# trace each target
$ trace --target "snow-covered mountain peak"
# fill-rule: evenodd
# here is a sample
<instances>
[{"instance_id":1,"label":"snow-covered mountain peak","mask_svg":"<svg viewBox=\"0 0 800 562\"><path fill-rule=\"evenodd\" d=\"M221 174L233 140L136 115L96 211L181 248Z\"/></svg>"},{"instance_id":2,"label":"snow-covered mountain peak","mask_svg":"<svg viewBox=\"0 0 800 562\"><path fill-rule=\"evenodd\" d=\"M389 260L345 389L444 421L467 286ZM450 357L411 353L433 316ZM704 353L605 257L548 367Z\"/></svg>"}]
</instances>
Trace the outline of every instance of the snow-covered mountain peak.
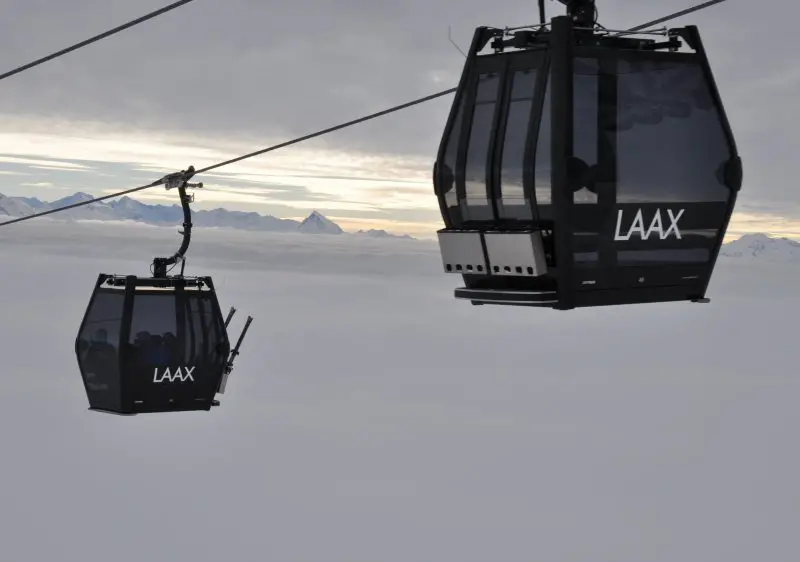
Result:
<instances>
[{"instance_id":1,"label":"snow-covered mountain peak","mask_svg":"<svg viewBox=\"0 0 800 562\"><path fill-rule=\"evenodd\" d=\"M783 237L773 237L760 233L746 234L736 240L723 245L719 255L737 258L766 259L770 261L795 261L800 260L800 242Z\"/></svg>"},{"instance_id":2,"label":"snow-covered mountain peak","mask_svg":"<svg viewBox=\"0 0 800 562\"><path fill-rule=\"evenodd\" d=\"M312 233L337 234L342 234L344 231L338 225L315 210L301 222L298 228L301 232Z\"/></svg>"}]
</instances>

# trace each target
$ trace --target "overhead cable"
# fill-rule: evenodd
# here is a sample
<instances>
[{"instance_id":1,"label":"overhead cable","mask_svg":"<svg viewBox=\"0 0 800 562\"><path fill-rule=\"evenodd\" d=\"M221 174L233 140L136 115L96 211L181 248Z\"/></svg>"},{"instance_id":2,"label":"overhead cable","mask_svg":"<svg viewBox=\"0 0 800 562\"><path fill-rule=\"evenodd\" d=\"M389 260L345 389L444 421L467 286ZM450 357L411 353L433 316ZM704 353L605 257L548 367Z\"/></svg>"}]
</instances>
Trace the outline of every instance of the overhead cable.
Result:
<instances>
[{"instance_id":1,"label":"overhead cable","mask_svg":"<svg viewBox=\"0 0 800 562\"><path fill-rule=\"evenodd\" d=\"M240 161L339 130L438 98L455 92L458 88L451 88L400 105L325 129L259 150L197 170L193 174L198 174L210 171ZM64 211L97 202L118 197L164 184L166 176L149 184L68 205L29 215L12 219L4 222L0 222L0 227ZM632 28L627 31L638 31L659 23L663 23L681 16L721 3L726 0L712 0Z\"/></svg>"},{"instance_id":2,"label":"overhead cable","mask_svg":"<svg viewBox=\"0 0 800 562\"><path fill-rule=\"evenodd\" d=\"M0 74L0 80L4 79L49 61L88 45L132 27L153 18L168 12L193 1L194 0L180 0L153 12L76 44L16 68L10 71Z\"/></svg>"},{"instance_id":3,"label":"overhead cable","mask_svg":"<svg viewBox=\"0 0 800 562\"><path fill-rule=\"evenodd\" d=\"M399 105L350 121L287 141L241 156L211 165L193 172L197 174L207 172L237 162L294 144L335 131L369 120L379 117L455 92L456 88L452 88ZM15 218L4 222L0 222L0 226L3 226L79 207L93 203L125 195L164 184L164 177L149 184L114 193L108 195L90 199L21 217Z\"/></svg>"}]
</instances>

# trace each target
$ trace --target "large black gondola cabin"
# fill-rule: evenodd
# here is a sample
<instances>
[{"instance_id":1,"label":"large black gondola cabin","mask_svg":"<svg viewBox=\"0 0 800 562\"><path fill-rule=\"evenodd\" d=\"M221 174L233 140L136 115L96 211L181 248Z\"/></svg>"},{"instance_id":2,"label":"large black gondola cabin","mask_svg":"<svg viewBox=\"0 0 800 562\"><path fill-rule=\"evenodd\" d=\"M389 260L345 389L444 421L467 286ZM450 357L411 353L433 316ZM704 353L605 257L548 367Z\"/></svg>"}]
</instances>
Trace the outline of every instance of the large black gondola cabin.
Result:
<instances>
[{"instance_id":1,"label":"large black gondola cabin","mask_svg":"<svg viewBox=\"0 0 800 562\"><path fill-rule=\"evenodd\" d=\"M463 275L464 286L455 290L455 297L479 304L538 306L564 310L580 307L670 301L703 301L742 181L742 164L698 30L693 26L662 31L660 40L604 31L576 5L595 11L592 2L569 2L571 14L553 18L550 23L511 32L482 26L476 29L434 166L434 185L445 227L437 233L445 272ZM481 54L488 45L494 52Z\"/></svg>"},{"instance_id":2,"label":"large black gondola cabin","mask_svg":"<svg viewBox=\"0 0 800 562\"><path fill-rule=\"evenodd\" d=\"M172 174L162 179L168 189L178 187L184 214L183 244L171 258L154 258L152 277L99 274L75 343L75 350L91 410L122 414L207 410L219 404L214 395L224 393L226 383L243 338L252 320L249 316L235 348L231 349L227 328L235 308L223 319L212 277L183 277L184 255L189 246L192 224L186 187L203 186L186 182L193 173L192 167L186 172ZM180 275L167 275L179 262L182 266Z\"/></svg>"}]
</instances>

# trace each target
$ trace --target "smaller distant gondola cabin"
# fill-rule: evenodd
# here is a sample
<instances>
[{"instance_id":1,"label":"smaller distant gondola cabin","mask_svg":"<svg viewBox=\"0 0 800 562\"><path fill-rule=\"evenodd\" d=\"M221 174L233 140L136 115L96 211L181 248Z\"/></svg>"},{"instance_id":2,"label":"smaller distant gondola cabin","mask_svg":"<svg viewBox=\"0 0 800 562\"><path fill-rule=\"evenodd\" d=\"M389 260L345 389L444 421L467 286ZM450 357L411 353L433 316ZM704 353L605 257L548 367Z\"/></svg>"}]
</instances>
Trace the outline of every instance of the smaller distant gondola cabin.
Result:
<instances>
[{"instance_id":1,"label":"smaller distant gondola cabin","mask_svg":"<svg viewBox=\"0 0 800 562\"><path fill-rule=\"evenodd\" d=\"M479 304L521 305L569 309L577 307L685 300L703 301L742 180L741 160L697 29L693 26L668 31L660 41L578 28L570 17L561 16L544 26L511 34L481 26L475 32L434 166L434 185L445 227L438 234L445 272L463 275L464 287L456 289L455 296ZM480 54L490 43L494 52Z\"/></svg>"},{"instance_id":2,"label":"smaller distant gondola cabin","mask_svg":"<svg viewBox=\"0 0 800 562\"><path fill-rule=\"evenodd\" d=\"M177 188L183 212L182 244L172 257L155 257L152 264L153 277L99 274L75 340L75 353L91 410L122 415L209 410L220 403L214 397L224 392L234 361L252 319L249 315L235 347L231 349L227 328L236 309L231 308L227 318L223 318L212 277L184 277L185 255L190 243L192 228L190 202L192 198L185 190L191 187L202 187L203 183L191 184L187 181L194 175L194 167L184 171L170 174L159 180L168 190ZM179 263L181 267L179 275L168 275Z\"/></svg>"},{"instance_id":3,"label":"smaller distant gondola cabin","mask_svg":"<svg viewBox=\"0 0 800 562\"><path fill-rule=\"evenodd\" d=\"M211 278L181 278L159 279L100 274L76 341L76 352L91 409L124 414L197 410L210 410L221 384L230 352L230 343Z\"/></svg>"}]
</instances>

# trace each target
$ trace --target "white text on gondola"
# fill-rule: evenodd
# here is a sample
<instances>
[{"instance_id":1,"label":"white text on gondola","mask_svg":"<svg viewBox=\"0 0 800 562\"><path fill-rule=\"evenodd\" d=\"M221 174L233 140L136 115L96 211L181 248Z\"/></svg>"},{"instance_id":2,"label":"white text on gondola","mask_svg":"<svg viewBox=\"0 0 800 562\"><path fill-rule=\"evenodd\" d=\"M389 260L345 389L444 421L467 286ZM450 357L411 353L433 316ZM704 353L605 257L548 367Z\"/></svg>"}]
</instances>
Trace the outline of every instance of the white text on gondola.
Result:
<instances>
[{"instance_id":1,"label":"white text on gondola","mask_svg":"<svg viewBox=\"0 0 800 562\"><path fill-rule=\"evenodd\" d=\"M195 366L188 367L186 366L182 367L178 366L173 373L168 366L160 374L158 366L154 370L153 383L172 382L178 381L185 382L188 380L194 382L194 379L192 375Z\"/></svg>"},{"instance_id":2,"label":"white text on gondola","mask_svg":"<svg viewBox=\"0 0 800 562\"><path fill-rule=\"evenodd\" d=\"M661 209L657 209L649 226L645 232L643 214L641 209L638 210L626 234L621 234L621 230L623 215L623 210L619 209L618 214L614 239L616 241L625 241L629 240L633 234L638 233L642 240L647 240L653 234L658 234L662 241L671 235L678 239L682 238L678 222L686 209L680 209L676 216L670 208L666 210L670 223L669 227L665 230L663 225Z\"/></svg>"}]
</instances>

